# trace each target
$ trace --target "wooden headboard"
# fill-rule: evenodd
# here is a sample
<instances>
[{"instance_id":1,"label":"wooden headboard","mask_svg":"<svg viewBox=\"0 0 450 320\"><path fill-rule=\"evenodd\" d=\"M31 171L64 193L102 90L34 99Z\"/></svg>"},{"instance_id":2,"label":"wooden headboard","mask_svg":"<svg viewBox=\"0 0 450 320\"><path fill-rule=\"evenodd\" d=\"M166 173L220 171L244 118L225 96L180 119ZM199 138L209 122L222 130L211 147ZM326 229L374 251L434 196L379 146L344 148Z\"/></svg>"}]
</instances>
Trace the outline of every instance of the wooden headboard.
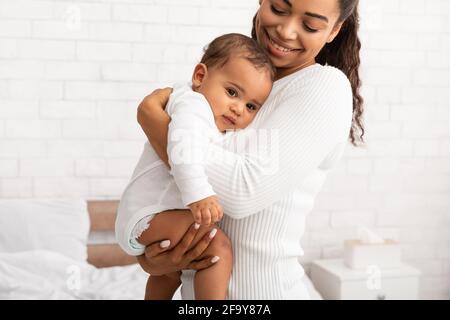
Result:
<instances>
[{"instance_id":1,"label":"wooden headboard","mask_svg":"<svg viewBox=\"0 0 450 320\"><path fill-rule=\"evenodd\" d=\"M130 256L123 251L117 244L93 244L88 246L88 262L93 265L100 268L104 267L121 266L137 263L136 257ZM91 226L90 231L93 232L113 232L114 230L116 214L119 201L115 200L88 200L87 202L90 221Z\"/></svg>"}]
</instances>

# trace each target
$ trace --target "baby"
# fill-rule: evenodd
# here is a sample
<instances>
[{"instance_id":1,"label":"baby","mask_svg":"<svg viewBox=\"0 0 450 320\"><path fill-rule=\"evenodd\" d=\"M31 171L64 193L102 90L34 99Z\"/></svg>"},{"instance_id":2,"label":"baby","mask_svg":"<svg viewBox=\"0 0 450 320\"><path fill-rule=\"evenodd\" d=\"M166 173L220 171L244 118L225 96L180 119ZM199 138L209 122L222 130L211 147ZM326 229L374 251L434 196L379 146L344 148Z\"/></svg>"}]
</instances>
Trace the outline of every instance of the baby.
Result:
<instances>
[{"instance_id":1,"label":"baby","mask_svg":"<svg viewBox=\"0 0 450 320\"><path fill-rule=\"evenodd\" d=\"M269 57L261 47L251 38L238 34L227 34L217 38L206 48L200 63L196 65L192 78L192 83L175 85L165 110L171 117L168 135L168 153L170 169L165 166L149 143L145 143L143 152L130 181L121 197L116 223L116 237L121 247L131 255L143 255L146 245L169 238L171 248L176 245L195 220L197 229L202 225L214 224L222 218L223 212L205 173L205 169L202 164L209 144L222 138L227 130L241 129L248 126L270 94L274 78L274 70ZM209 237L215 237L200 258L214 256L212 266L196 272L194 279L195 298L200 300L225 299L232 268L232 254L228 239L221 230L213 229ZM171 299L180 284L180 272L168 275L150 276L147 284L146 299ZM173 210L190 208L191 214L187 215Z\"/></svg>"}]
</instances>

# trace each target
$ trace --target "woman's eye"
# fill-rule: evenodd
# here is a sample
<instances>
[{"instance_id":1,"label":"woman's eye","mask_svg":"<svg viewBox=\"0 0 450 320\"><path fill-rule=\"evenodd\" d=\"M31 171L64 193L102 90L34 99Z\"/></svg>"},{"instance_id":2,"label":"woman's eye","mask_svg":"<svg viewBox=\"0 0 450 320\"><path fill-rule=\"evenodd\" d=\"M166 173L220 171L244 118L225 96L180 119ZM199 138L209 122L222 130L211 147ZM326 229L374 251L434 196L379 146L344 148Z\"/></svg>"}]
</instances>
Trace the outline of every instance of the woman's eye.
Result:
<instances>
[{"instance_id":1,"label":"woman's eye","mask_svg":"<svg viewBox=\"0 0 450 320\"><path fill-rule=\"evenodd\" d=\"M237 92L235 90L231 89L227 89L228 94L232 97L233 97L237 96Z\"/></svg>"},{"instance_id":2,"label":"woman's eye","mask_svg":"<svg viewBox=\"0 0 450 320\"><path fill-rule=\"evenodd\" d=\"M304 27L307 32L314 33L318 31L317 29L314 29L310 27L306 24L304 24Z\"/></svg>"},{"instance_id":3,"label":"woman's eye","mask_svg":"<svg viewBox=\"0 0 450 320\"><path fill-rule=\"evenodd\" d=\"M271 8L272 12L278 15L283 14L283 11L281 11L276 8L272 5L271 4Z\"/></svg>"},{"instance_id":4,"label":"woman's eye","mask_svg":"<svg viewBox=\"0 0 450 320\"><path fill-rule=\"evenodd\" d=\"M254 111L257 109L256 106L255 106L251 104L247 104L246 107L251 110Z\"/></svg>"}]
</instances>

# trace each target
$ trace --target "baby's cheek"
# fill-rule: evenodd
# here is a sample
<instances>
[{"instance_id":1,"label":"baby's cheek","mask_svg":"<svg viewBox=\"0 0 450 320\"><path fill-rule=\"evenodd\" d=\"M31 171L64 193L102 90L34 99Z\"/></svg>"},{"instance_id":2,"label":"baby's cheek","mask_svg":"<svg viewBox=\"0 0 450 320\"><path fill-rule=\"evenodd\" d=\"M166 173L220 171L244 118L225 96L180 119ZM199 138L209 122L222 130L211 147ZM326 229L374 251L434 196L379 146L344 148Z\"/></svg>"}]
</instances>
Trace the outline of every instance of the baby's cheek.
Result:
<instances>
[{"instance_id":1,"label":"baby's cheek","mask_svg":"<svg viewBox=\"0 0 450 320\"><path fill-rule=\"evenodd\" d=\"M218 118L215 118L215 122L216 126L218 129L218 130L222 132L225 131L226 128L224 128L222 123L221 122Z\"/></svg>"},{"instance_id":2,"label":"baby's cheek","mask_svg":"<svg viewBox=\"0 0 450 320\"><path fill-rule=\"evenodd\" d=\"M243 129L245 128L254 120L256 113L257 112L250 114L244 118L241 125L243 127L239 129Z\"/></svg>"}]
</instances>

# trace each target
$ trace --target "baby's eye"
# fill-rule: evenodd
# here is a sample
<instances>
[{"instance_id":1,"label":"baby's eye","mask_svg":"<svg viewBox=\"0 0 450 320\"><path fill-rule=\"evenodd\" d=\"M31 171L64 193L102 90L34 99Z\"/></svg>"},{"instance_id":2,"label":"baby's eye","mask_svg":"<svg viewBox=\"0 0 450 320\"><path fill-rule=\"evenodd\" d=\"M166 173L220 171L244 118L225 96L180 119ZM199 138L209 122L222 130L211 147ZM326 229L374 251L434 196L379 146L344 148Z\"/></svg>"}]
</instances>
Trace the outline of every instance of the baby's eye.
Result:
<instances>
[{"instance_id":1,"label":"baby's eye","mask_svg":"<svg viewBox=\"0 0 450 320\"><path fill-rule=\"evenodd\" d=\"M247 104L246 107L251 110L254 111L258 110L257 109L257 107L255 105L251 104Z\"/></svg>"},{"instance_id":2,"label":"baby's eye","mask_svg":"<svg viewBox=\"0 0 450 320\"><path fill-rule=\"evenodd\" d=\"M233 89L229 88L230 89L227 89L228 94L232 97L236 97L237 96L237 92Z\"/></svg>"}]
</instances>

